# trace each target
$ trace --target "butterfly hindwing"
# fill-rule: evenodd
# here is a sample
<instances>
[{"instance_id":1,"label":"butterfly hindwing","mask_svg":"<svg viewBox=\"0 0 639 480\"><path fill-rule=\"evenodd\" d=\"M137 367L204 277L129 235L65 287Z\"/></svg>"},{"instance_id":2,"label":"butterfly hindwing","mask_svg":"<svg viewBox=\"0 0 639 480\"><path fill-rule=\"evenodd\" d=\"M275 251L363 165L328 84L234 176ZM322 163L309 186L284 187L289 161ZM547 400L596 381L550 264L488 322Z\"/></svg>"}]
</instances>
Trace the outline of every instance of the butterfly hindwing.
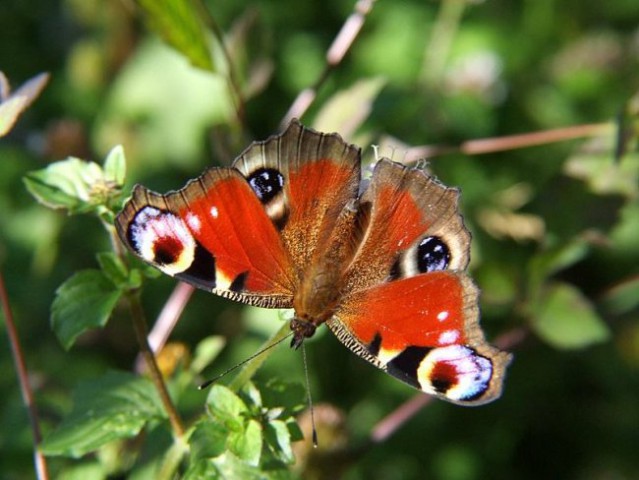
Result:
<instances>
[{"instance_id":1,"label":"butterfly hindwing","mask_svg":"<svg viewBox=\"0 0 639 480\"><path fill-rule=\"evenodd\" d=\"M361 197L361 205L369 205L367 230L349 272L344 296L328 326L346 346L367 360L410 385L453 402L464 404L486 403L500 394L501 382L509 357L486 343L479 327L478 290L463 271L468 264L470 236L457 209L458 191L443 186L419 170L407 168L383 159L376 165L370 185Z\"/></svg>"},{"instance_id":2,"label":"butterfly hindwing","mask_svg":"<svg viewBox=\"0 0 639 480\"><path fill-rule=\"evenodd\" d=\"M345 345L375 365L416 388L459 404L478 404L490 401L499 396L505 367L509 360L509 354L497 350L486 343L478 324L477 289L469 278L462 273L447 271L436 271L393 281L355 292L343 302L328 325Z\"/></svg>"}]
</instances>

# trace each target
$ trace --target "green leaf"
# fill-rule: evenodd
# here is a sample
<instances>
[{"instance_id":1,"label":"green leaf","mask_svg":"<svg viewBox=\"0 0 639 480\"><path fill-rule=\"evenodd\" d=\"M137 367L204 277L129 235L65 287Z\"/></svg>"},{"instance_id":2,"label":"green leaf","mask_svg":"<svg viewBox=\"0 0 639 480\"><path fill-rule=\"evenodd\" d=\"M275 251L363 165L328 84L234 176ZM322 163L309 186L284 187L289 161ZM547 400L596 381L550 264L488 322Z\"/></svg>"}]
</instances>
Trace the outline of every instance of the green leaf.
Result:
<instances>
[{"instance_id":1,"label":"green leaf","mask_svg":"<svg viewBox=\"0 0 639 480\"><path fill-rule=\"evenodd\" d=\"M112 252L100 252L97 256L98 262L101 268L101 270L106 276L115 286L122 287L128 286L129 274L127 268L119 257Z\"/></svg>"},{"instance_id":2,"label":"green leaf","mask_svg":"<svg viewBox=\"0 0 639 480\"><path fill-rule=\"evenodd\" d=\"M200 374L219 354L225 346L225 339L221 336L211 336L205 338L199 342L195 349L190 368L193 373Z\"/></svg>"},{"instance_id":3,"label":"green leaf","mask_svg":"<svg viewBox=\"0 0 639 480\"><path fill-rule=\"evenodd\" d=\"M229 450L249 465L258 467L262 449L262 429L260 424L256 420L252 419L248 421L246 428L243 432L233 432L229 437Z\"/></svg>"},{"instance_id":4,"label":"green leaf","mask_svg":"<svg viewBox=\"0 0 639 480\"><path fill-rule=\"evenodd\" d=\"M107 182L112 182L118 186L122 186L124 183L126 172L126 159L123 147L119 144L109 152L105 160L103 170L104 168L104 177Z\"/></svg>"},{"instance_id":5,"label":"green leaf","mask_svg":"<svg viewBox=\"0 0 639 480\"><path fill-rule=\"evenodd\" d=\"M288 427L286 423L280 420L271 420L265 427L265 440L276 458L287 464L292 464L296 460L292 450L291 441L291 435Z\"/></svg>"},{"instance_id":6,"label":"green leaf","mask_svg":"<svg viewBox=\"0 0 639 480\"><path fill-rule=\"evenodd\" d=\"M80 384L73 394L73 410L54 431L48 434L39 448L47 455L58 455L79 457L93 451L112 440L134 437L149 421L162 419L166 417L157 393L149 379L122 372L110 372L101 378Z\"/></svg>"},{"instance_id":7,"label":"green leaf","mask_svg":"<svg viewBox=\"0 0 639 480\"><path fill-rule=\"evenodd\" d=\"M207 70L213 71L214 67L207 36L196 5L196 0L137 0L144 11L150 27L158 33L166 42L188 58L195 66Z\"/></svg>"},{"instance_id":8,"label":"green leaf","mask_svg":"<svg viewBox=\"0 0 639 480\"><path fill-rule=\"evenodd\" d=\"M263 472L259 468L247 464L243 460L239 459L229 451L214 459L201 460L191 465L183 478L187 480L235 479L250 480L259 480L283 478L292 478L291 475L275 475L271 472Z\"/></svg>"},{"instance_id":9,"label":"green leaf","mask_svg":"<svg viewBox=\"0 0 639 480\"><path fill-rule=\"evenodd\" d=\"M105 325L122 292L99 270L84 270L75 274L59 287L51 308L51 321L53 329L64 348L69 350L77 337L88 329Z\"/></svg>"},{"instance_id":10,"label":"green leaf","mask_svg":"<svg viewBox=\"0 0 639 480\"><path fill-rule=\"evenodd\" d=\"M108 477L108 473L105 468L100 462L94 460L86 463L80 463L76 465L67 467L58 472L57 478L63 478L66 480L76 480L99 479L105 479Z\"/></svg>"},{"instance_id":11,"label":"green leaf","mask_svg":"<svg viewBox=\"0 0 639 480\"><path fill-rule=\"evenodd\" d=\"M128 287L132 289L136 289L141 287L143 278L143 274L141 270L135 268L130 270L127 282L128 283Z\"/></svg>"},{"instance_id":12,"label":"green leaf","mask_svg":"<svg viewBox=\"0 0 639 480\"><path fill-rule=\"evenodd\" d=\"M106 180L102 168L97 164L72 157L68 159L51 164L47 168L29 173L24 179L27 189L40 203L53 209L63 208L74 214L95 211L98 207L107 203L115 190Z\"/></svg>"},{"instance_id":13,"label":"green leaf","mask_svg":"<svg viewBox=\"0 0 639 480\"><path fill-rule=\"evenodd\" d=\"M624 280L607 291L603 299L603 305L606 309L608 311L616 315L620 315L631 311L639 306L639 276L637 276Z\"/></svg>"},{"instance_id":14,"label":"green leaf","mask_svg":"<svg viewBox=\"0 0 639 480\"><path fill-rule=\"evenodd\" d=\"M606 137L608 145L602 145L601 139L594 139L581 146L579 151L564 163L564 173L569 176L584 181L593 192L604 195L616 194L625 196L629 198L635 198L639 192L639 154L632 152L626 153L618 162L612 157L614 134Z\"/></svg>"},{"instance_id":15,"label":"green leaf","mask_svg":"<svg viewBox=\"0 0 639 480\"><path fill-rule=\"evenodd\" d=\"M183 480L212 480L224 478L221 473L216 464L216 462L210 459L204 459L191 462L183 477Z\"/></svg>"},{"instance_id":16,"label":"green leaf","mask_svg":"<svg viewBox=\"0 0 639 480\"><path fill-rule=\"evenodd\" d=\"M261 388L261 396L263 401L263 405L267 408L276 408L284 410L283 416L290 416L298 412L306 406L306 393L305 388L301 384L293 382L288 382L277 378L273 378L268 381L265 386Z\"/></svg>"},{"instance_id":17,"label":"green leaf","mask_svg":"<svg viewBox=\"0 0 639 480\"><path fill-rule=\"evenodd\" d=\"M239 432L243 431L244 421L242 414L247 413L247 407L238 395L228 388L218 384L211 386L211 390L207 398L207 405L212 416L219 420L230 430L235 432Z\"/></svg>"},{"instance_id":18,"label":"green leaf","mask_svg":"<svg viewBox=\"0 0 639 480\"><path fill-rule=\"evenodd\" d=\"M321 110L317 115L313 127L320 131L338 131L345 138L351 138L362 123L367 119L371 112L373 103L386 83L380 76L359 81L349 88L335 94L326 102Z\"/></svg>"},{"instance_id":19,"label":"green leaf","mask_svg":"<svg viewBox=\"0 0 639 480\"><path fill-rule=\"evenodd\" d=\"M534 297L547 278L560 271L572 266L586 256L590 248L590 242L587 236L578 236L568 243L555 248L553 248L534 256L529 265L529 285L532 297Z\"/></svg>"},{"instance_id":20,"label":"green leaf","mask_svg":"<svg viewBox=\"0 0 639 480\"><path fill-rule=\"evenodd\" d=\"M0 92L0 137L5 136L12 128L19 117L31 104L39 95L48 81L49 77L49 73L42 73L30 79L11 95L8 95L8 83L5 76L0 71L0 83L3 87Z\"/></svg>"},{"instance_id":21,"label":"green leaf","mask_svg":"<svg viewBox=\"0 0 639 480\"><path fill-rule=\"evenodd\" d=\"M191 452L191 461L194 462L203 459L216 457L222 454L226 449L226 442L228 433L222 424L215 422L205 420L198 423L190 437L189 441Z\"/></svg>"},{"instance_id":22,"label":"green leaf","mask_svg":"<svg viewBox=\"0 0 639 480\"><path fill-rule=\"evenodd\" d=\"M544 291L538 303L534 308L531 327L543 340L559 349L578 349L609 340L610 332L607 326L599 317L590 301L582 295L580 291L571 285L563 283L555 283Z\"/></svg>"}]
</instances>

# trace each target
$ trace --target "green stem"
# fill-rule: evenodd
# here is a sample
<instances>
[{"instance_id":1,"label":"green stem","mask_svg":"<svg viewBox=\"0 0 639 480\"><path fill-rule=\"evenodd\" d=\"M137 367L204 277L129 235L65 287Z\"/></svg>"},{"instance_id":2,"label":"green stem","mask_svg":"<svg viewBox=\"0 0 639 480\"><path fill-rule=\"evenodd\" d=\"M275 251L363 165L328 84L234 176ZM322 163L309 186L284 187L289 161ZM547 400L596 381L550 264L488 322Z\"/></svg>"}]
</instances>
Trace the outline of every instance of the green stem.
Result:
<instances>
[{"instance_id":1,"label":"green stem","mask_svg":"<svg viewBox=\"0 0 639 480\"><path fill-rule=\"evenodd\" d=\"M182 422L170 396L162 375L157 364L155 357L148 342L148 331L146 319L137 293L129 291L125 295L128 301L136 337L150 377L158 392L163 405L168 415L174 433L177 438L183 437L184 433L184 428Z\"/></svg>"},{"instance_id":2,"label":"green stem","mask_svg":"<svg viewBox=\"0 0 639 480\"><path fill-rule=\"evenodd\" d=\"M245 383L249 381L266 360L269 356L266 351L253 358L243 367L235 378L229 383L229 388L237 392ZM262 345L258 352L269 349L269 347L280 341L291 333L289 323L284 323L280 329Z\"/></svg>"}]
</instances>

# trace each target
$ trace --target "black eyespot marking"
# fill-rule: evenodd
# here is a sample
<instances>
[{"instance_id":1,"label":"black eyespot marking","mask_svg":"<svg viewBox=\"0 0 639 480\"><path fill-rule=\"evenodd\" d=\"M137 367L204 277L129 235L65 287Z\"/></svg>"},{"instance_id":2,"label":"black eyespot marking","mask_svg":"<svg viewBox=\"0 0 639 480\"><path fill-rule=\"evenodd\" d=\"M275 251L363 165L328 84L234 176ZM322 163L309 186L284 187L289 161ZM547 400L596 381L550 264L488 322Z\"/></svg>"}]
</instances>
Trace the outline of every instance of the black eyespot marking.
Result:
<instances>
[{"instance_id":1,"label":"black eyespot marking","mask_svg":"<svg viewBox=\"0 0 639 480\"><path fill-rule=\"evenodd\" d=\"M245 290L245 285L249 272L245 271L236 276L236 277L232 282L229 288L229 290L233 291L234 292L241 292Z\"/></svg>"},{"instance_id":2,"label":"black eyespot marking","mask_svg":"<svg viewBox=\"0 0 639 480\"><path fill-rule=\"evenodd\" d=\"M388 279L389 281L396 280L400 278L402 273L401 268L400 257L398 256L395 260L393 264L389 273L389 277Z\"/></svg>"},{"instance_id":3,"label":"black eyespot marking","mask_svg":"<svg viewBox=\"0 0 639 480\"><path fill-rule=\"evenodd\" d=\"M278 170L271 168L259 168L248 177L249 184L262 203L266 204L269 202L282 191L284 184L284 177Z\"/></svg>"},{"instance_id":4,"label":"black eyespot marking","mask_svg":"<svg viewBox=\"0 0 639 480\"><path fill-rule=\"evenodd\" d=\"M449 264L451 255L448 247L440 237L431 236L423 239L418 246L417 253L417 262L418 270L423 273L441 270L445 270Z\"/></svg>"},{"instance_id":5,"label":"black eyespot marking","mask_svg":"<svg viewBox=\"0 0 639 480\"><path fill-rule=\"evenodd\" d=\"M392 375L403 380L407 383L417 388L421 388L417 376L417 371L422 361L425 357L432 349L430 347L410 346L405 349L396 357L387 364L388 372Z\"/></svg>"},{"instance_id":6,"label":"black eyespot marking","mask_svg":"<svg viewBox=\"0 0 639 480\"><path fill-rule=\"evenodd\" d=\"M456 384L457 376L457 370L454 365L452 365L446 362L438 362L433 369L430 376L430 383L436 392L444 394L452 387Z\"/></svg>"},{"instance_id":7,"label":"black eyespot marking","mask_svg":"<svg viewBox=\"0 0 639 480\"><path fill-rule=\"evenodd\" d=\"M193 262L186 270L176 275L176 277L199 288L212 289L216 288L216 276L215 257L200 244L196 243Z\"/></svg>"},{"instance_id":8,"label":"black eyespot marking","mask_svg":"<svg viewBox=\"0 0 639 480\"><path fill-rule=\"evenodd\" d=\"M380 350L382 338L380 334L376 333L373 339L369 345L367 345L367 348L370 353L374 356L378 355Z\"/></svg>"},{"instance_id":9,"label":"black eyespot marking","mask_svg":"<svg viewBox=\"0 0 639 480\"><path fill-rule=\"evenodd\" d=\"M183 244L175 237L165 236L157 239L153 244L154 262L160 265L170 265L177 261L184 248Z\"/></svg>"}]
</instances>

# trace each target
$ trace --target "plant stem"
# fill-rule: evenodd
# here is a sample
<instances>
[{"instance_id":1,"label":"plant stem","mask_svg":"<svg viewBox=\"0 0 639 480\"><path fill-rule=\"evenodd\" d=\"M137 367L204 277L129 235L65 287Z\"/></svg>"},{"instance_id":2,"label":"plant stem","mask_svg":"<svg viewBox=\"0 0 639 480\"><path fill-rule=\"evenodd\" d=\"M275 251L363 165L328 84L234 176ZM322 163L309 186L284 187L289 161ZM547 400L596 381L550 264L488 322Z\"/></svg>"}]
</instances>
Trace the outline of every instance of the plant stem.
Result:
<instances>
[{"instance_id":1,"label":"plant stem","mask_svg":"<svg viewBox=\"0 0 639 480\"><path fill-rule=\"evenodd\" d=\"M326 81L332 72L341 62L346 54L352 46L363 26L367 16L371 11L376 0L358 0L354 7L354 11L345 21L326 54L326 62L323 70L312 87L307 88L300 92L285 115L281 123L282 128L286 126L292 118L300 118L307 110L315 99L320 88Z\"/></svg>"},{"instance_id":2,"label":"plant stem","mask_svg":"<svg viewBox=\"0 0 639 480\"><path fill-rule=\"evenodd\" d=\"M28 374L24 358L17 331L10 306L2 272L0 270L0 301L1 302L12 352L13 359L18 379L23 400L26 406L34 441L34 461L38 479L43 480L49 479L45 456L39 451L38 447L42 439L39 423L39 417L30 385L28 379Z\"/></svg>"},{"instance_id":3,"label":"plant stem","mask_svg":"<svg viewBox=\"0 0 639 480\"><path fill-rule=\"evenodd\" d=\"M127 292L125 295L128 301L129 306L133 322L134 329L138 343L152 381L156 388L159 394L164 407L168 415L175 436L179 438L183 437L184 433L184 428L182 422L170 396L162 375L159 369L154 355L148 341L148 331L147 324L138 294L134 292Z\"/></svg>"},{"instance_id":4,"label":"plant stem","mask_svg":"<svg viewBox=\"0 0 639 480\"><path fill-rule=\"evenodd\" d=\"M456 146L438 145L427 145L411 147L406 153L403 162L408 163L454 153L462 153L466 155L476 155L525 148L581 138L592 137L608 134L615 128L612 122L603 123L578 125L554 129L507 136L487 138L467 141Z\"/></svg>"},{"instance_id":5,"label":"plant stem","mask_svg":"<svg viewBox=\"0 0 639 480\"><path fill-rule=\"evenodd\" d=\"M242 386L252 378L255 373L268 358L266 352L263 353L254 357L243 367L235 378L230 383L228 387L235 391L239 390ZM269 347L280 341L285 337L290 334L290 327L288 323L284 323L280 329L262 345L258 352L269 349Z\"/></svg>"}]
</instances>

